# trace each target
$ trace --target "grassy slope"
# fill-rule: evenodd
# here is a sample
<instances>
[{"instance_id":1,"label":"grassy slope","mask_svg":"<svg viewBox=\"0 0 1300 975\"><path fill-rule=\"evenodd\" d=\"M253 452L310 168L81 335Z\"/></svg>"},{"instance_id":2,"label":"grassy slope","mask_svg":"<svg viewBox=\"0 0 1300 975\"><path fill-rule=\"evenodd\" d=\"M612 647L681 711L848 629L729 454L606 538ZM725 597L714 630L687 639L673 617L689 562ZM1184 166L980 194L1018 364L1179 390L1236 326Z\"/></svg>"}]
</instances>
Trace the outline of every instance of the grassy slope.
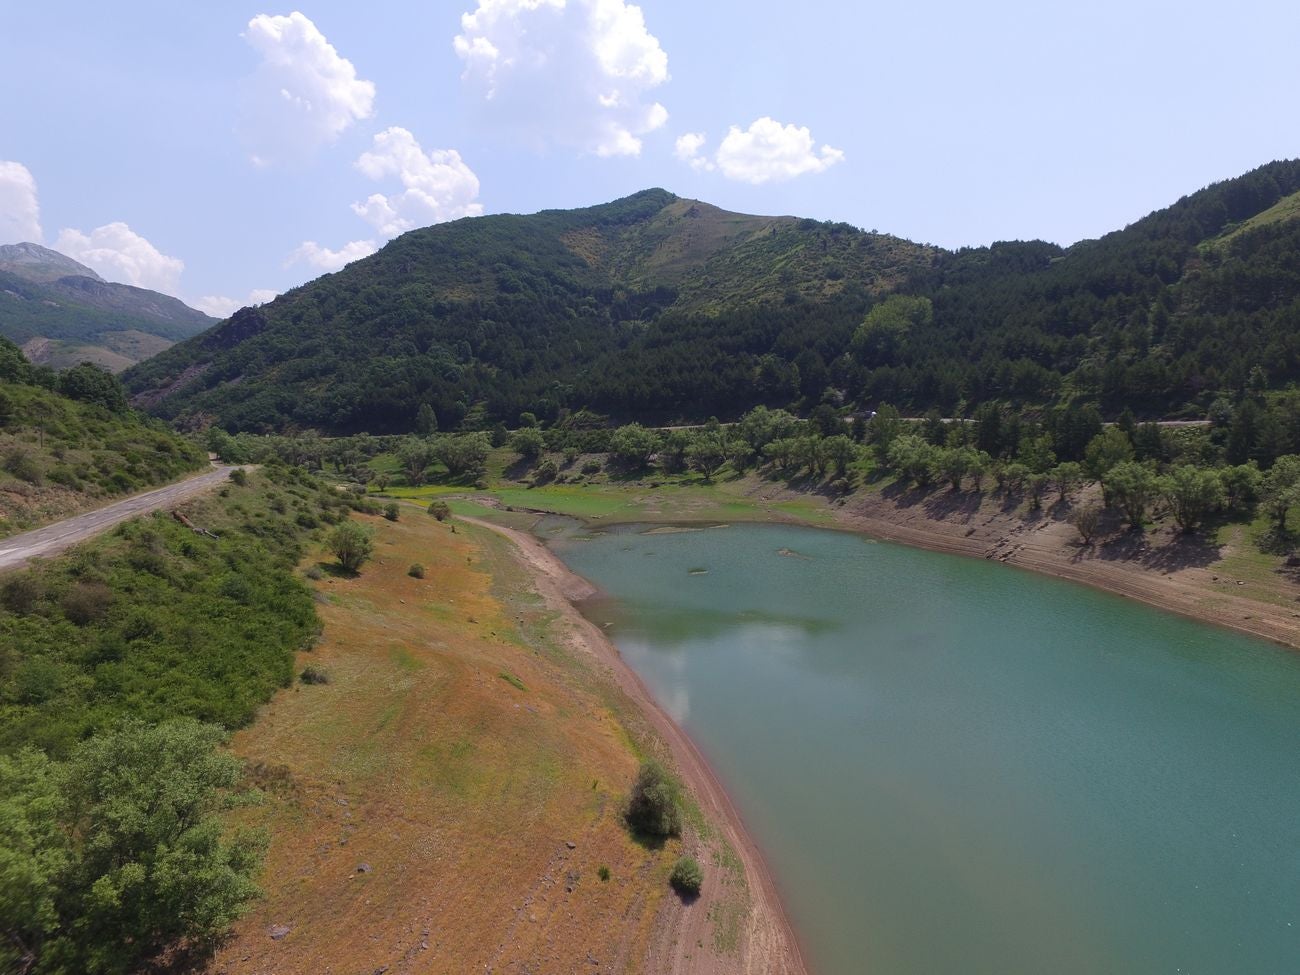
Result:
<instances>
[{"instance_id":1,"label":"grassy slope","mask_svg":"<svg viewBox=\"0 0 1300 975\"><path fill-rule=\"evenodd\" d=\"M677 843L657 852L632 842L621 823L621 803L635 772L642 733L639 719L583 650L570 645L501 539L484 531L440 524L406 504L397 524L374 518L378 557L354 579L327 577L315 584L325 629L319 646L299 659L328 671L330 683L285 690L235 742L236 751L254 764L270 798L246 817L273 830L264 901L246 921L212 967L320 973L343 957L355 971L635 971L644 952ZM266 937L268 925L292 928L281 942ZM406 568L417 560L427 568L424 580L409 577ZM602 864L612 872L608 883L597 877Z\"/></svg>"},{"instance_id":2,"label":"grassy slope","mask_svg":"<svg viewBox=\"0 0 1300 975\"><path fill-rule=\"evenodd\" d=\"M1214 240L1206 244L1210 247L1218 247L1229 244L1235 239L1263 227L1300 218L1300 191L1283 198L1272 206L1258 214L1231 227Z\"/></svg>"},{"instance_id":3,"label":"grassy slope","mask_svg":"<svg viewBox=\"0 0 1300 975\"><path fill-rule=\"evenodd\" d=\"M105 502L113 498L170 481L206 465L205 454L158 423L133 414L114 414L96 406L75 402L39 387L0 383L0 391L14 403L9 421L0 420L0 537L36 527Z\"/></svg>"}]
</instances>

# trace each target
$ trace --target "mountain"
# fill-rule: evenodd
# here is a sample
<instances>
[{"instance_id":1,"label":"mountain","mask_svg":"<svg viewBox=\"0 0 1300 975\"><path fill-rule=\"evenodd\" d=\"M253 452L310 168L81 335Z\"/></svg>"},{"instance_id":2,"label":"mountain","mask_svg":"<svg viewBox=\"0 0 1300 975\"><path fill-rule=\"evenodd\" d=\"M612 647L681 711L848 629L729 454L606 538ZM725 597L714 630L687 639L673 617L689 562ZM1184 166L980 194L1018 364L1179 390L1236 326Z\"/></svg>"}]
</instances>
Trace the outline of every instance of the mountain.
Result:
<instances>
[{"instance_id":1,"label":"mountain","mask_svg":"<svg viewBox=\"0 0 1300 975\"><path fill-rule=\"evenodd\" d=\"M223 324L142 364L123 377L139 400L162 415L199 422L214 417L231 428L268 429L293 424L333 430L409 430L421 403L430 402L444 427L458 423L476 403L512 423L524 409L553 417L559 409L581 406L673 416L738 407L752 394L755 364L775 346L799 349L809 342L842 343L870 303L937 258L939 251L891 237L812 220L734 214L657 189L587 209L466 219L406 233L374 255L292 291L257 309L243 309ZM621 362L635 350L649 359L635 368L636 398L624 395Z\"/></svg>"},{"instance_id":2,"label":"mountain","mask_svg":"<svg viewBox=\"0 0 1300 975\"><path fill-rule=\"evenodd\" d=\"M0 335L18 343L32 361L61 369L87 359L117 372L213 325L217 321L171 297L150 290L104 281L97 273L61 253L30 243L0 246Z\"/></svg>"},{"instance_id":3,"label":"mountain","mask_svg":"<svg viewBox=\"0 0 1300 975\"><path fill-rule=\"evenodd\" d=\"M409 232L373 255L229 320L129 371L123 379L139 404L185 424L218 423L230 429L410 430L421 403L432 404L443 429L485 416L512 424L523 410L548 419L585 406L621 419L660 421L731 416L759 403L808 410L825 399L870 408L887 401L911 412L961 413L991 399L1031 407L1094 404L1113 415L1128 406L1145 415L1203 415L1212 400L1300 380L1300 164L1287 160L1206 188L1115 233L1066 248L1036 240L946 251L836 223L735 214L656 189L587 209L472 218Z\"/></svg>"},{"instance_id":4,"label":"mountain","mask_svg":"<svg viewBox=\"0 0 1300 975\"><path fill-rule=\"evenodd\" d=\"M0 245L0 271L5 271L38 283L53 282L67 276L79 276L102 282L102 278L90 268L58 252L33 243L28 242L9 245Z\"/></svg>"}]
</instances>

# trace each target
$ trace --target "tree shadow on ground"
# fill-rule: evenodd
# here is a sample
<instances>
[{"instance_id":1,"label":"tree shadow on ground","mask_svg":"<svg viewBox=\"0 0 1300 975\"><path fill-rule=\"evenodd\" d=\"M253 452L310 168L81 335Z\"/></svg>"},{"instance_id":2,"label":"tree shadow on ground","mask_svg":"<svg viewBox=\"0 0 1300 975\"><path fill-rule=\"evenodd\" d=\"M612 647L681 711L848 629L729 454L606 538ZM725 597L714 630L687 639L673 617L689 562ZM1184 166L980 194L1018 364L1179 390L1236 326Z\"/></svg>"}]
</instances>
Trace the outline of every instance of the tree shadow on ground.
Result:
<instances>
[{"instance_id":1,"label":"tree shadow on ground","mask_svg":"<svg viewBox=\"0 0 1300 975\"><path fill-rule=\"evenodd\" d=\"M1223 546L1208 535L1200 533L1178 533L1163 544L1153 544L1152 538L1144 532L1128 529L1104 539L1093 546L1094 558L1110 562L1130 562L1146 568L1164 572L1172 572L1188 568L1205 568L1222 559Z\"/></svg>"},{"instance_id":2,"label":"tree shadow on ground","mask_svg":"<svg viewBox=\"0 0 1300 975\"><path fill-rule=\"evenodd\" d=\"M923 502L924 509L931 518L945 520L956 520L966 524L978 513L984 497L976 491L958 492L947 488L930 493Z\"/></svg>"}]
</instances>

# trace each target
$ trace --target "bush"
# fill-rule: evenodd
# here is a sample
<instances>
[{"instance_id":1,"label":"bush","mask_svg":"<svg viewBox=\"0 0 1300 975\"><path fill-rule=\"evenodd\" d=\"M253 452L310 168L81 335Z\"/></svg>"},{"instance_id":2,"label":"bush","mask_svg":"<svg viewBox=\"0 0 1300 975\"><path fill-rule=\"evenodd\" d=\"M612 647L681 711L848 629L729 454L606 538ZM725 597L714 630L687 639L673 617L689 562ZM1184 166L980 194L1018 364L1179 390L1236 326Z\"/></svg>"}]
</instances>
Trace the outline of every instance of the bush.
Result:
<instances>
[{"instance_id":1,"label":"bush","mask_svg":"<svg viewBox=\"0 0 1300 975\"><path fill-rule=\"evenodd\" d=\"M546 459L537 465L534 474L534 483L539 484L546 483L550 481L557 480L559 473L558 467L554 461L550 459Z\"/></svg>"},{"instance_id":2,"label":"bush","mask_svg":"<svg viewBox=\"0 0 1300 975\"><path fill-rule=\"evenodd\" d=\"M113 599L113 594L107 586L98 582L77 582L64 596L61 603L65 617L75 625L83 627L103 620L107 615Z\"/></svg>"},{"instance_id":3,"label":"bush","mask_svg":"<svg viewBox=\"0 0 1300 975\"><path fill-rule=\"evenodd\" d=\"M602 469L600 462L595 460L588 460L581 466L581 473L585 475L592 475L600 473Z\"/></svg>"},{"instance_id":4,"label":"bush","mask_svg":"<svg viewBox=\"0 0 1300 975\"><path fill-rule=\"evenodd\" d=\"M409 567L407 575L413 578L420 579L425 578L425 569L423 565L419 563L414 563Z\"/></svg>"},{"instance_id":5,"label":"bush","mask_svg":"<svg viewBox=\"0 0 1300 975\"><path fill-rule=\"evenodd\" d=\"M666 837L679 835L681 830L680 789L678 784L658 762L651 760L642 763L630 796L626 813L627 822L634 831L653 837Z\"/></svg>"},{"instance_id":6,"label":"bush","mask_svg":"<svg viewBox=\"0 0 1300 975\"><path fill-rule=\"evenodd\" d=\"M384 506L383 514L384 518L392 522L399 521L399 505L395 502L391 502Z\"/></svg>"},{"instance_id":7,"label":"bush","mask_svg":"<svg viewBox=\"0 0 1300 975\"><path fill-rule=\"evenodd\" d=\"M355 574L373 555L373 543L372 532L364 526L356 522L349 520L338 525L331 534L329 540L329 548L345 571Z\"/></svg>"},{"instance_id":8,"label":"bush","mask_svg":"<svg viewBox=\"0 0 1300 975\"><path fill-rule=\"evenodd\" d=\"M304 684L309 685L322 685L330 683L330 678L328 672L314 665L308 665L302 671L299 676L300 681Z\"/></svg>"},{"instance_id":9,"label":"bush","mask_svg":"<svg viewBox=\"0 0 1300 975\"><path fill-rule=\"evenodd\" d=\"M670 884L680 893L686 895L697 895L701 888L703 880L702 870L696 860L688 856L683 856L676 861L670 875Z\"/></svg>"},{"instance_id":10,"label":"bush","mask_svg":"<svg viewBox=\"0 0 1300 975\"><path fill-rule=\"evenodd\" d=\"M230 481L237 485L242 487L248 485L248 479L247 472L242 468L237 468L230 473Z\"/></svg>"},{"instance_id":11,"label":"bush","mask_svg":"<svg viewBox=\"0 0 1300 975\"><path fill-rule=\"evenodd\" d=\"M601 865L597 871L597 875L602 882L607 882L611 876L611 871L607 865Z\"/></svg>"},{"instance_id":12,"label":"bush","mask_svg":"<svg viewBox=\"0 0 1300 975\"><path fill-rule=\"evenodd\" d=\"M310 580L317 581L321 580L325 575L318 565L313 565L305 570L304 575Z\"/></svg>"},{"instance_id":13,"label":"bush","mask_svg":"<svg viewBox=\"0 0 1300 975\"><path fill-rule=\"evenodd\" d=\"M439 500L435 500L430 503L428 507L428 513L440 522L445 521L450 515L451 511L447 502Z\"/></svg>"}]
</instances>

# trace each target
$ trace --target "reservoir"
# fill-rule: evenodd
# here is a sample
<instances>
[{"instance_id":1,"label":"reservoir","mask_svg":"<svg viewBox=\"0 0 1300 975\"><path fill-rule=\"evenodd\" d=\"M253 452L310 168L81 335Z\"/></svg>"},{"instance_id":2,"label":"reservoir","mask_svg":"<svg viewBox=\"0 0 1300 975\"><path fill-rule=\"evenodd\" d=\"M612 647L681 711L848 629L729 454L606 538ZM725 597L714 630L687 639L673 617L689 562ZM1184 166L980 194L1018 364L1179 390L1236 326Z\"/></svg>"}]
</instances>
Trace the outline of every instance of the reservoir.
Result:
<instances>
[{"instance_id":1,"label":"reservoir","mask_svg":"<svg viewBox=\"0 0 1300 975\"><path fill-rule=\"evenodd\" d=\"M549 519L537 528L557 555L606 594L583 606L708 757L764 851L814 974L821 975L1188 973L1300 973L1300 654L1081 587L992 564L886 544L850 534L779 525L739 525L681 531L633 525L591 531Z\"/></svg>"}]
</instances>

